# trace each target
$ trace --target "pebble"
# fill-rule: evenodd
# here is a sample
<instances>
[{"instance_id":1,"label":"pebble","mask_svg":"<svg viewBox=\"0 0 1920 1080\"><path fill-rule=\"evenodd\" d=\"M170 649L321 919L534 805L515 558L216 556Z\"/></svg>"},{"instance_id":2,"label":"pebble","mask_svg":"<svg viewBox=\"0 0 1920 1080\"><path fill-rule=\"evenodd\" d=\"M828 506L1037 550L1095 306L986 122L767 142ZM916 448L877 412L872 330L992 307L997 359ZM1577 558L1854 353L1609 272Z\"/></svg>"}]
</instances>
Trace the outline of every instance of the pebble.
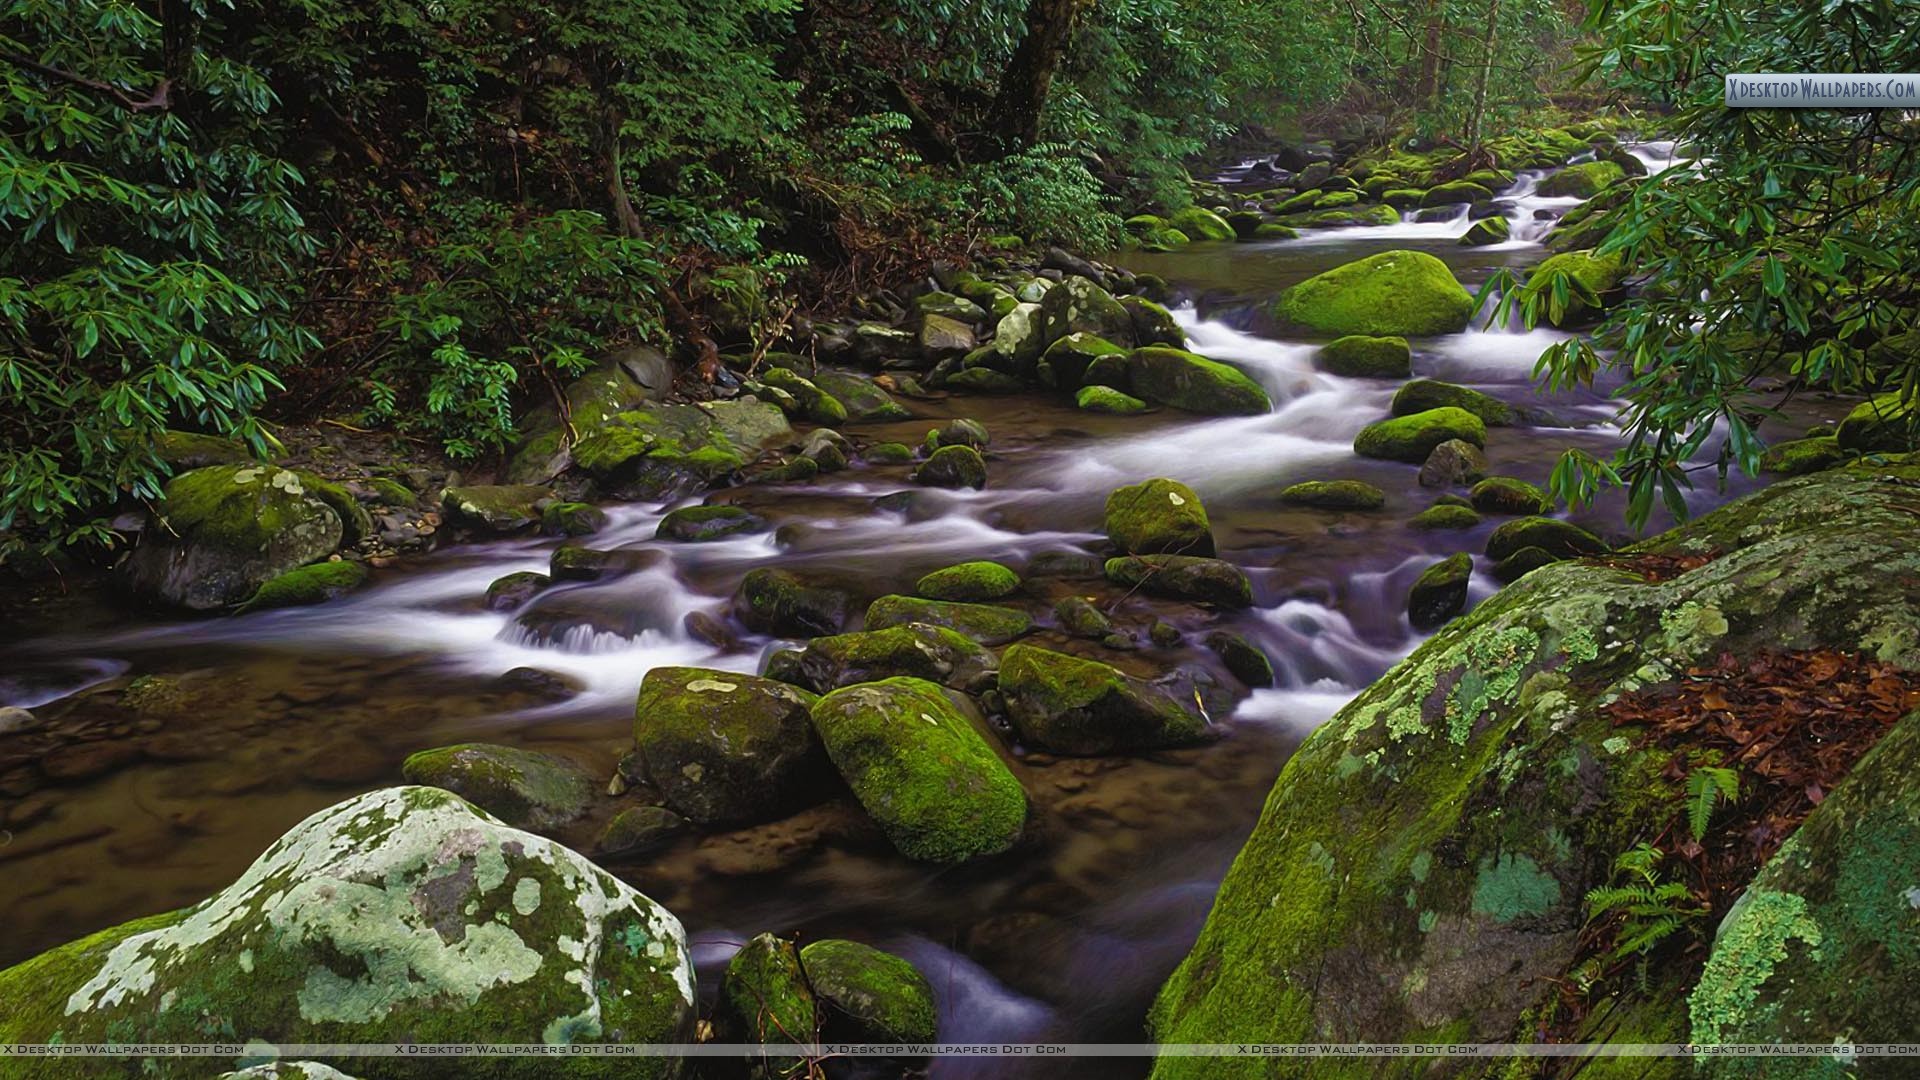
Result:
<instances>
[{"instance_id":1,"label":"pebble","mask_svg":"<svg viewBox=\"0 0 1920 1080\"><path fill-rule=\"evenodd\" d=\"M22 708L9 706L0 708L0 735L7 735L32 729L38 725L38 720L31 712Z\"/></svg>"}]
</instances>

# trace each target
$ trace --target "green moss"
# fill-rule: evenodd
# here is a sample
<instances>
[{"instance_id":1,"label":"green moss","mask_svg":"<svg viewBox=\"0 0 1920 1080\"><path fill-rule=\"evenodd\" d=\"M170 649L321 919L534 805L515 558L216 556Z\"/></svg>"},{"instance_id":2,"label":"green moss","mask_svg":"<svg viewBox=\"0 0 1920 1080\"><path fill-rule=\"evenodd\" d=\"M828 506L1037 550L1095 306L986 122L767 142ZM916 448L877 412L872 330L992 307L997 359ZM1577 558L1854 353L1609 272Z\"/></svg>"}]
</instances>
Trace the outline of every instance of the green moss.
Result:
<instances>
[{"instance_id":1,"label":"green moss","mask_svg":"<svg viewBox=\"0 0 1920 1080\"><path fill-rule=\"evenodd\" d=\"M1450 530L1469 529L1478 526L1482 520L1479 514L1471 508L1444 504L1437 504L1426 509L1409 521L1410 527L1423 530Z\"/></svg>"},{"instance_id":2,"label":"green moss","mask_svg":"<svg viewBox=\"0 0 1920 1080\"><path fill-rule=\"evenodd\" d=\"M1605 543L1588 531L1564 521L1538 516L1530 516L1503 523L1489 537L1485 553L1494 560L1502 560L1525 548L1538 547L1558 558L1566 558L1603 553L1609 549Z\"/></svg>"},{"instance_id":3,"label":"green moss","mask_svg":"<svg viewBox=\"0 0 1920 1080\"><path fill-rule=\"evenodd\" d=\"M1457 332L1464 328L1473 310L1472 300L1443 262L1428 254L1411 251L1390 251L1353 262L1312 277L1281 294L1274 311L1281 322L1325 333L1410 336Z\"/></svg>"},{"instance_id":4,"label":"green moss","mask_svg":"<svg viewBox=\"0 0 1920 1080\"><path fill-rule=\"evenodd\" d=\"M1606 297L1618 290L1626 274L1624 255L1617 252L1601 256L1590 250L1576 250L1551 256L1532 271L1528 280L1546 281L1549 274L1562 273L1569 275L1595 302L1590 302L1577 292L1573 295L1564 311L1556 321L1549 312L1549 322L1557 326L1568 326L1576 324L1596 309L1596 303L1603 308Z\"/></svg>"},{"instance_id":5,"label":"green moss","mask_svg":"<svg viewBox=\"0 0 1920 1080\"><path fill-rule=\"evenodd\" d=\"M542 508L555 497L552 489L537 485L472 485L444 489L441 508L450 522L470 528L494 532L509 532L529 527L541 521Z\"/></svg>"},{"instance_id":6,"label":"green moss","mask_svg":"<svg viewBox=\"0 0 1920 1080\"><path fill-rule=\"evenodd\" d=\"M1510 225L1505 217L1495 216L1482 219L1473 223L1459 241L1462 246L1487 246L1505 242L1510 239Z\"/></svg>"},{"instance_id":7,"label":"green moss","mask_svg":"<svg viewBox=\"0 0 1920 1080\"><path fill-rule=\"evenodd\" d=\"M1511 477L1498 476L1486 478L1473 486L1468 495L1475 509L1487 514L1538 515L1551 508L1551 502L1538 486Z\"/></svg>"},{"instance_id":8,"label":"green moss","mask_svg":"<svg viewBox=\"0 0 1920 1080\"><path fill-rule=\"evenodd\" d=\"M1174 555L1109 558L1102 570L1108 579L1123 586L1136 587L1150 595L1209 604L1227 608L1240 609L1252 606L1251 583L1238 567L1219 559Z\"/></svg>"},{"instance_id":9,"label":"green moss","mask_svg":"<svg viewBox=\"0 0 1920 1080\"><path fill-rule=\"evenodd\" d=\"M735 598L735 611L750 629L770 634L809 636L835 633L844 621L848 596L839 590L807 583L789 571L771 567L761 567L749 572L743 579Z\"/></svg>"},{"instance_id":10,"label":"green moss","mask_svg":"<svg viewBox=\"0 0 1920 1080\"><path fill-rule=\"evenodd\" d=\"M912 448L898 442L889 442L871 445L862 452L861 457L870 464L879 465L902 465L911 463L913 456Z\"/></svg>"},{"instance_id":11,"label":"green moss","mask_svg":"<svg viewBox=\"0 0 1920 1080\"><path fill-rule=\"evenodd\" d=\"M1258 240L1279 240L1294 239L1299 236L1298 230L1285 224L1274 222L1265 222L1255 227L1249 239Z\"/></svg>"},{"instance_id":12,"label":"green moss","mask_svg":"<svg viewBox=\"0 0 1920 1080\"><path fill-rule=\"evenodd\" d=\"M945 568L924 576L916 583L915 590L921 596L939 600L966 601L998 600L1016 592L1020 586L1020 577L1001 563L987 561L974 561Z\"/></svg>"},{"instance_id":13,"label":"green moss","mask_svg":"<svg viewBox=\"0 0 1920 1080\"><path fill-rule=\"evenodd\" d=\"M923 599L897 595L878 597L866 611L867 630L877 630L917 623L947 628L987 645L1001 644L1024 634L1032 627L1031 618L1021 611L982 604Z\"/></svg>"},{"instance_id":14,"label":"green moss","mask_svg":"<svg viewBox=\"0 0 1920 1080\"><path fill-rule=\"evenodd\" d=\"M1007 849L1017 838L1026 818L1026 796L1019 783L984 738L933 683L914 678L899 677L837 689L814 704L813 721L832 760L860 802L902 854L924 861L954 862Z\"/></svg>"},{"instance_id":15,"label":"green moss","mask_svg":"<svg viewBox=\"0 0 1920 1080\"><path fill-rule=\"evenodd\" d=\"M905 959L862 944L841 939L826 939L809 943L800 953L800 962L824 1009L836 1014L830 1025L847 1024L844 1034L861 1042L926 1043L936 1039L936 1014L930 985L918 969Z\"/></svg>"},{"instance_id":16,"label":"green moss","mask_svg":"<svg viewBox=\"0 0 1920 1080\"><path fill-rule=\"evenodd\" d=\"M1549 197L1575 197L1585 199L1591 198L1604 188L1625 176L1625 170L1613 161L1597 160L1581 164L1568 166L1543 179L1537 190L1539 195Z\"/></svg>"},{"instance_id":17,"label":"green moss","mask_svg":"<svg viewBox=\"0 0 1920 1080\"><path fill-rule=\"evenodd\" d=\"M317 604L334 598L362 584L369 573L364 564L347 560L314 564L289 571L265 582L239 610L246 611L280 607Z\"/></svg>"},{"instance_id":18,"label":"green moss","mask_svg":"<svg viewBox=\"0 0 1920 1080\"><path fill-rule=\"evenodd\" d=\"M1469 181L1462 180L1440 184L1428 190L1421 200L1421 207L1434 207L1482 202L1493 198L1493 192L1483 185Z\"/></svg>"},{"instance_id":19,"label":"green moss","mask_svg":"<svg viewBox=\"0 0 1920 1080\"><path fill-rule=\"evenodd\" d=\"M590 535L605 527L607 520L605 512L589 504L569 502L557 502L547 506L541 516L543 531L551 535L574 537Z\"/></svg>"},{"instance_id":20,"label":"green moss","mask_svg":"<svg viewBox=\"0 0 1920 1080\"><path fill-rule=\"evenodd\" d=\"M1417 464L1423 462L1440 443L1456 439L1478 446L1484 446L1486 438L1484 422L1472 413L1455 407L1442 407L1375 422L1362 430L1355 440L1354 451L1362 456Z\"/></svg>"},{"instance_id":21,"label":"green moss","mask_svg":"<svg viewBox=\"0 0 1920 1080\"><path fill-rule=\"evenodd\" d=\"M1426 568L1408 591L1408 612L1412 625L1419 630L1431 630L1459 614L1465 607L1472 570L1472 558L1462 551Z\"/></svg>"},{"instance_id":22,"label":"green moss","mask_svg":"<svg viewBox=\"0 0 1920 1080\"><path fill-rule=\"evenodd\" d=\"M716 1024L728 1040L749 1043L811 1043L817 1033L819 1019L815 999L802 968L800 954L791 942L765 933L750 939L728 962L716 1007ZM799 1057L772 1057L758 1063L766 1076L785 1076L804 1066Z\"/></svg>"},{"instance_id":23,"label":"green moss","mask_svg":"<svg viewBox=\"0 0 1920 1080\"><path fill-rule=\"evenodd\" d=\"M1260 415L1271 411L1271 402L1262 386L1237 368L1180 349L1154 346L1135 349L1129 356L1127 368L1133 394L1143 399L1202 415Z\"/></svg>"},{"instance_id":24,"label":"green moss","mask_svg":"<svg viewBox=\"0 0 1920 1080\"><path fill-rule=\"evenodd\" d=\"M1324 346L1316 356L1316 365L1333 374L1348 377L1405 378L1411 374L1411 351L1405 337L1374 337L1363 335L1346 335Z\"/></svg>"},{"instance_id":25,"label":"green moss","mask_svg":"<svg viewBox=\"0 0 1920 1080\"><path fill-rule=\"evenodd\" d=\"M1075 333L1062 337L1048 346L1041 358L1037 372L1041 383L1062 389L1073 390L1081 385L1088 367L1102 356L1124 355L1127 350L1098 335L1087 333Z\"/></svg>"},{"instance_id":26,"label":"green moss","mask_svg":"<svg viewBox=\"0 0 1920 1080\"><path fill-rule=\"evenodd\" d=\"M1841 446L1836 436L1819 435L1807 438L1782 442L1768 447L1761 460L1760 467L1763 472L1789 476L1799 476L1833 467L1849 460L1853 455Z\"/></svg>"},{"instance_id":27,"label":"green moss","mask_svg":"<svg viewBox=\"0 0 1920 1080\"><path fill-rule=\"evenodd\" d=\"M1026 645L1013 645L1003 655L998 685L1013 720L1025 741L1040 747L1069 754L1097 754L1180 745L1193 742L1204 736L1206 724L1163 694L1103 663Z\"/></svg>"},{"instance_id":28,"label":"green moss","mask_svg":"<svg viewBox=\"0 0 1920 1080\"><path fill-rule=\"evenodd\" d=\"M979 452L970 446L948 445L935 450L913 475L914 482L926 485L953 488L984 488L987 483L987 470L985 461Z\"/></svg>"},{"instance_id":29,"label":"green moss","mask_svg":"<svg viewBox=\"0 0 1920 1080\"><path fill-rule=\"evenodd\" d=\"M1819 924L1810 917L1805 899L1797 895L1753 888L1743 897L1727 920L1726 930L1718 939L1689 1003L1693 1042L1708 1044L1722 1043L1729 1028L1763 1026L1765 1017L1754 1015L1762 990L1777 965L1788 958L1788 944L1801 941L1817 955L1823 938Z\"/></svg>"},{"instance_id":30,"label":"green moss","mask_svg":"<svg viewBox=\"0 0 1920 1080\"><path fill-rule=\"evenodd\" d=\"M1384 507L1386 496L1382 490L1370 484L1355 480L1336 480L1332 481L1308 481L1292 485L1280 491L1279 500L1286 504L1336 510L1369 510Z\"/></svg>"},{"instance_id":31,"label":"green moss","mask_svg":"<svg viewBox=\"0 0 1920 1080\"><path fill-rule=\"evenodd\" d=\"M1879 395L1855 407L1841 423L1836 433L1837 444L1843 449L1855 453L1901 453L1915 448L1915 430L1920 421L1920 413L1911 402L1904 402L1898 393Z\"/></svg>"},{"instance_id":32,"label":"green moss","mask_svg":"<svg viewBox=\"0 0 1920 1080\"><path fill-rule=\"evenodd\" d=\"M1169 217L1169 225L1195 240L1222 241L1236 239L1236 233L1230 224L1218 214L1204 208L1195 206L1182 209Z\"/></svg>"},{"instance_id":33,"label":"green moss","mask_svg":"<svg viewBox=\"0 0 1920 1080\"><path fill-rule=\"evenodd\" d=\"M1395 394L1390 409L1391 415L1398 417L1412 415L1438 408L1449 407L1461 409L1477 416L1488 426L1509 426L1516 422L1515 410L1504 402L1487 394L1454 384L1428 379L1415 379L1402 386Z\"/></svg>"},{"instance_id":34,"label":"green moss","mask_svg":"<svg viewBox=\"0 0 1920 1080\"><path fill-rule=\"evenodd\" d=\"M400 508L414 508L418 506L418 497L410 488L388 477L374 476L364 481L380 504Z\"/></svg>"},{"instance_id":35,"label":"green moss","mask_svg":"<svg viewBox=\"0 0 1920 1080\"><path fill-rule=\"evenodd\" d=\"M667 514L656 529L656 538L685 542L701 542L717 540L741 534L763 531L767 528L767 521L742 507L728 504L716 504L680 508Z\"/></svg>"},{"instance_id":36,"label":"green moss","mask_svg":"<svg viewBox=\"0 0 1920 1080\"><path fill-rule=\"evenodd\" d=\"M1120 551L1131 554L1174 553L1210 555L1215 551L1209 519L1200 497L1190 488L1176 480L1158 478L1116 489L1105 501L1104 528L1109 539Z\"/></svg>"},{"instance_id":37,"label":"green moss","mask_svg":"<svg viewBox=\"0 0 1920 1080\"><path fill-rule=\"evenodd\" d=\"M829 772L808 715L815 697L806 691L771 679L692 667L657 667L648 672L642 682L635 709L634 742L649 775L670 808L700 824L765 820L804 806L825 796Z\"/></svg>"},{"instance_id":38,"label":"green moss","mask_svg":"<svg viewBox=\"0 0 1920 1080\"><path fill-rule=\"evenodd\" d=\"M1083 387L1075 393L1075 405L1085 411L1113 415L1133 415L1147 410L1150 406L1144 401L1105 385L1092 385Z\"/></svg>"},{"instance_id":39,"label":"green moss","mask_svg":"<svg viewBox=\"0 0 1920 1080\"><path fill-rule=\"evenodd\" d=\"M814 638L799 655L797 681L822 692L849 685L897 676L910 676L963 689L976 690L994 668L993 657L976 640L954 629L922 622L910 622L879 629Z\"/></svg>"}]
</instances>

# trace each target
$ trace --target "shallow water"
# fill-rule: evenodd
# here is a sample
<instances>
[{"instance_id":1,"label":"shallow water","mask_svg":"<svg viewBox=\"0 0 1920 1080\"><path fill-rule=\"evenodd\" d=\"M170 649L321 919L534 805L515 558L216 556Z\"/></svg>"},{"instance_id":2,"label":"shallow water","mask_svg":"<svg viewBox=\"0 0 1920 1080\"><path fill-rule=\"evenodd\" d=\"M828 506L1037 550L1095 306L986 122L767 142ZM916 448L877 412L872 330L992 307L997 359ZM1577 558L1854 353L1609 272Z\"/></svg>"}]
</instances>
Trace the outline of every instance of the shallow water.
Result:
<instances>
[{"instance_id":1,"label":"shallow water","mask_svg":"<svg viewBox=\"0 0 1920 1080\"><path fill-rule=\"evenodd\" d=\"M715 975L735 943L762 931L857 937L900 950L927 970L941 1002L943 1038L980 1041L1054 1038L1135 1040L1151 993L1193 941L1216 886L1293 746L1419 642L1404 618L1404 592L1424 567L1455 550L1479 551L1494 522L1467 533L1412 532L1403 522L1432 501L1409 466L1355 458L1353 434L1385 413L1395 383L1331 377L1312 368L1313 342L1279 338L1264 328L1259 305L1300 278L1374 251L1410 246L1442 256L1471 289L1496 267L1540 259L1534 211L1574 205L1531 195L1537 174L1523 175L1510 193L1518 240L1490 248L1460 248L1466 217L1315 233L1296 241L1208 246L1121 261L1165 276L1192 301L1177 312L1197 351L1241 366L1270 390L1275 411L1255 418L1196 419L1165 411L1134 419L1093 416L1036 396L912 402L914 421L859 427L859 435L916 442L938 418L972 415L992 430L991 487L979 493L912 489L902 468L854 468L807 485L735 488L714 495L768 516L779 532L694 546L655 543L652 532L669 506L621 505L591 545L660 552L652 567L612 582L557 587L514 616L484 610L485 586L508 571L544 569L557 540L529 539L453 548L377 574L371 588L326 606L196 622L128 616L91 599L23 613L4 630L0 702L30 706L64 727L135 745L138 760L92 782L43 787L30 765L0 769L8 804L0 851L0 965L127 918L195 902L226 883L299 818L352 793L400 781L399 762L412 750L459 741L503 742L563 754L604 778L629 745L633 694L648 668L676 663L755 671L775 642L746 636L726 650L692 640L682 626L691 611L722 617L744 573L771 564L835 578L864 599L910 588L920 574L964 559L995 558L1020 569L1043 552L1099 552L1102 502L1111 488L1159 474L1186 480L1206 499L1221 555L1247 568L1257 608L1218 620L1194 607L1131 598L1115 618L1140 647L1114 654L1044 631L1037 643L1101 656L1145 677L1183 669L1189 678L1235 686L1199 640L1216 625L1249 635L1271 654L1281 682L1213 715L1224 738L1209 746L1132 758L1081 760L1022 754L1014 763L1036 806L1031 835L1011 853L960 868L932 869L900 860L848 802L830 803L772 825L691 839L647 861L609 867L677 913L693 935L703 976ZM1618 441L1606 400L1589 392L1542 399L1528 387L1534 357L1560 333L1475 330L1416 342L1415 371L1551 410L1567 427L1494 429L1487 448L1492 470L1541 483L1562 447L1607 451ZM1389 492L1386 511L1344 515L1280 507L1276 492L1298 479L1364 478ZM136 718L119 701L130 679L151 672L182 677L180 704ZM1040 616L1061 596L1103 588L1093 579L1034 578L1021 602ZM558 674L578 691L561 701L504 674L523 667ZM1618 539L1619 504L1602 502L1579 520ZM1161 617L1187 632L1172 650L1148 645L1146 627ZM874 498L914 490L904 511L875 510ZM936 1076L976 1075L974 1062L941 1060ZM1496 588L1484 575L1473 584L1476 602ZM1696 510L1728 496L1703 489Z\"/></svg>"}]
</instances>

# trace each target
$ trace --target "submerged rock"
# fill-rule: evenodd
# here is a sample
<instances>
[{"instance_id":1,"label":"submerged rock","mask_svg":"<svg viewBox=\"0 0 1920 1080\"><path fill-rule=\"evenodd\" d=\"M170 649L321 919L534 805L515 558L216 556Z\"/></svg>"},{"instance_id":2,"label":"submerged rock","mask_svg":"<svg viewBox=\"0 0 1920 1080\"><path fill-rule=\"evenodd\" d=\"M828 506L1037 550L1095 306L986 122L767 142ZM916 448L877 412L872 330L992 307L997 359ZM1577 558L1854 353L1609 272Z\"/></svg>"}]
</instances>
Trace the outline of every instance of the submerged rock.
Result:
<instances>
[{"instance_id":1,"label":"submerged rock","mask_svg":"<svg viewBox=\"0 0 1920 1080\"><path fill-rule=\"evenodd\" d=\"M1389 251L1350 263L1315 276L1286 290L1275 304L1275 315L1285 324L1329 334L1360 334L1378 336L1422 336L1457 332L1465 328L1475 308L1471 297L1441 260L1419 251Z\"/></svg>"},{"instance_id":2,"label":"submerged rock","mask_svg":"<svg viewBox=\"0 0 1920 1080\"><path fill-rule=\"evenodd\" d=\"M571 851L539 836L509 828L449 792L421 786L379 790L322 810L295 826L228 887L199 905L113 927L0 972L0 1034L9 1042L112 1042L133 1031L155 1042L204 1043L211 1025L271 1043L678 1042L692 1038L695 1014L692 965L681 925L668 911ZM565 1076L667 1078L678 1070L671 1059L568 1058ZM143 1061L144 1075L197 1080L222 1068L203 1059L158 1057ZM555 1076L553 1058L501 1058L490 1063L491 1075L510 1078ZM380 1076L444 1076L445 1061L397 1058L381 1062Z\"/></svg>"},{"instance_id":3,"label":"submerged rock","mask_svg":"<svg viewBox=\"0 0 1920 1080\"><path fill-rule=\"evenodd\" d=\"M845 687L824 696L812 708L813 721L832 760L864 808L900 852L910 858L932 862L955 862L1003 851L1015 843L1024 825L1027 803L1023 788L978 729L958 711L936 683L902 677Z\"/></svg>"},{"instance_id":4,"label":"submerged rock","mask_svg":"<svg viewBox=\"0 0 1920 1080\"><path fill-rule=\"evenodd\" d=\"M1009 648L1002 660L998 686L1011 718L1025 741L1037 747L1067 754L1094 755L1186 745L1203 738L1207 724L1158 690L1103 663L1018 643Z\"/></svg>"},{"instance_id":5,"label":"submerged rock","mask_svg":"<svg viewBox=\"0 0 1920 1080\"><path fill-rule=\"evenodd\" d=\"M796 687L762 677L691 667L658 667L645 674L638 696L633 727L635 746L654 784L669 807L696 823L707 825L771 819L816 801L824 796L831 773L808 716L816 696Z\"/></svg>"},{"instance_id":6,"label":"submerged rock","mask_svg":"<svg viewBox=\"0 0 1920 1080\"><path fill-rule=\"evenodd\" d=\"M1115 547L1127 554L1177 553L1210 556L1215 550L1208 516L1199 496L1184 484L1172 479L1158 478L1117 489L1108 496L1105 505L1104 526L1106 534Z\"/></svg>"},{"instance_id":7,"label":"submerged rock","mask_svg":"<svg viewBox=\"0 0 1920 1080\"><path fill-rule=\"evenodd\" d=\"M545 574L528 571L509 573L489 585L485 600L488 610L498 612L515 610L552 584L552 578Z\"/></svg>"},{"instance_id":8,"label":"submerged rock","mask_svg":"<svg viewBox=\"0 0 1920 1080\"><path fill-rule=\"evenodd\" d=\"M177 475L166 483L155 526L145 529L138 544L117 571L121 584L140 598L190 610L207 611L245 602L270 579L330 555L347 535L340 506L359 509L345 492L310 474L270 466L232 465L206 467Z\"/></svg>"},{"instance_id":9,"label":"submerged rock","mask_svg":"<svg viewBox=\"0 0 1920 1080\"><path fill-rule=\"evenodd\" d=\"M466 743L416 752L407 758L401 770L409 782L449 790L516 827L548 831L573 821L585 812L592 793L584 775L572 763L554 756L512 747L480 743Z\"/></svg>"}]
</instances>

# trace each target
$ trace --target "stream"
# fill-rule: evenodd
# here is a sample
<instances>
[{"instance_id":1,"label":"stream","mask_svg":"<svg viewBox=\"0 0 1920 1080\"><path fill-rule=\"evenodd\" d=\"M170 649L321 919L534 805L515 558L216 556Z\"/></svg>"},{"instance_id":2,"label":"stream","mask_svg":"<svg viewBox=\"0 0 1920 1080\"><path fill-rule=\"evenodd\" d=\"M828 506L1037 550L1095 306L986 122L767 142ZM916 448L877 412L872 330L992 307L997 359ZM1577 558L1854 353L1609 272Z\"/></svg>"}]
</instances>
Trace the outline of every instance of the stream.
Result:
<instances>
[{"instance_id":1,"label":"stream","mask_svg":"<svg viewBox=\"0 0 1920 1080\"><path fill-rule=\"evenodd\" d=\"M1536 264L1550 219L1578 202L1533 195L1541 173L1526 173L1505 193L1514 239L1492 247L1462 248L1466 208L1412 215L1398 225L1314 231L1298 239L1111 256L1172 283L1193 351L1238 365L1268 388L1275 410L1261 417L1197 419L1167 409L1127 419L1079 412L1066 400L1028 396L909 401L915 420L859 427L862 434L914 444L942 418L972 416L991 430L990 487L980 492L913 488L901 467L856 467L806 484L735 487L710 496L761 513L778 531L704 544L656 543L653 530L672 505L615 505L593 548L657 548L659 561L623 579L556 586L515 614L488 612L482 598L490 581L515 570L544 570L558 539L532 538L454 547L376 573L369 588L323 606L190 622L128 614L100 598L76 597L0 626L0 700L135 745L138 754L116 771L64 787L11 777L0 847L0 966L134 916L194 903L225 885L290 825L354 793L400 782L400 761L413 750L463 741L501 742L563 755L605 779L630 745L634 692L650 667L687 664L754 672L778 642L748 636L727 650L688 637L682 621L696 610L723 619L739 579L756 566L785 566L850 587L861 604L952 562L992 558L1024 571L1040 556L1099 552L1103 501L1111 489L1157 475L1182 479L1206 500L1220 555L1248 570L1257 606L1214 620L1187 606L1128 599L1114 621L1139 647L1101 657L1146 677L1182 664L1221 670L1201 639L1215 626L1244 633L1272 657L1279 683L1213 718L1226 736L1205 746L1126 758L1023 756L1015 767L1036 806L1030 837L1007 854L954 868L930 868L898 858L844 800L763 826L695 836L641 862L608 865L685 922L708 994L733 946L761 931L860 938L909 956L935 985L944 1040L1137 1040L1151 995L1194 940L1217 886L1293 746L1420 642L1405 618L1405 592L1425 566L1459 549L1479 553L1497 518L1467 532L1418 532L1404 524L1439 493L1418 486L1415 467L1355 457L1353 435L1386 412L1397 382L1338 378L1314 370L1315 342L1273 336L1260 310L1281 288L1336 265L1394 247L1435 253L1473 290L1498 267ZM1559 331L1477 330L1415 342L1415 372L1549 410L1569 427L1493 429L1488 471L1541 483L1565 446L1606 454L1619 444L1603 392L1537 396L1529 383L1534 360ZM1280 506L1276 493L1299 479L1364 479L1389 493L1385 511L1345 514ZM184 701L137 718L117 703L131 679L154 672L177 676ZM1031 576L1023 603L1038 616L1075 589L1073 577ZM1610 539L1624 540L1619 500L1604 499L1574 518ZM1007 1064L939 1059L934 1076L1008 1075ZM1705 482L1691 495L1696 513L1756 485L1736 475L1725 493ZM1151 646L1145 628L1160 617L1186 632L1176 648ZM1115 1075L1116 1059L1088 1059L1083 1074L1051 1061L1045 1075ZM1671 147L1648 143L1635 151L1657 169ZM1496 590L1482 560L1472 599ZM1062 649L1069 639L1049 629L1029 640ZM883 511L875 499L911 490Z\"/></svg>"}]
</instances>

